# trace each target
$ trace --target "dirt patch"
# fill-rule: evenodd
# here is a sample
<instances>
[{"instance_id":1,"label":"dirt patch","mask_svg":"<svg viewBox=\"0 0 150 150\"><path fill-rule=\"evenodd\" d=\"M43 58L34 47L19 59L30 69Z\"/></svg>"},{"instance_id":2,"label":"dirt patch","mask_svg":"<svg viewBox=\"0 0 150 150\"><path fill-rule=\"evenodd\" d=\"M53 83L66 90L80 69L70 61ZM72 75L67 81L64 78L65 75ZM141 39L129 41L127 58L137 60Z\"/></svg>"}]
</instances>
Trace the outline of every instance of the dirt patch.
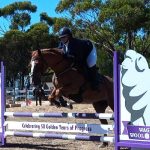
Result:
<instances>
[{"instance_id":1,"label":"dirt patch","mask_svg":"<svg viewBox=\"0 0 150 150\"><path fill-rule=\"evenodd\" d=\"M5 147L1 148L0 149L7 150L27 150L25 149L32 150L99 150L98 146L102 143L98 142L84 141L82 141L67 140L57 139L38 138L22 137L7 137L7 144ZM7 111L16 112L68 112L95 113L94 109L93 109L92 105L86 104L75 104L73 105L74 109L72 110L70 110L66 108L57 108L54 106L49 106L49 103L45 101L44 101L42 105L43 106L35 106L35 102L32 102L30 106L19 107L7 108ZM31 118L13 118L20 121L24 120L29 121L34 121L53 122L58 122L83 123L99 123L99 120L95 119L79 119L59 118L37 118L39 119ZM113 144L110 144L109 147L105 148L102 149L104 150L113 150L114 148ZM108 108L107 112L111 113L110 109ZM7 120L11 120L13 119L9 119Z\"/></svg>"}]
</instances>

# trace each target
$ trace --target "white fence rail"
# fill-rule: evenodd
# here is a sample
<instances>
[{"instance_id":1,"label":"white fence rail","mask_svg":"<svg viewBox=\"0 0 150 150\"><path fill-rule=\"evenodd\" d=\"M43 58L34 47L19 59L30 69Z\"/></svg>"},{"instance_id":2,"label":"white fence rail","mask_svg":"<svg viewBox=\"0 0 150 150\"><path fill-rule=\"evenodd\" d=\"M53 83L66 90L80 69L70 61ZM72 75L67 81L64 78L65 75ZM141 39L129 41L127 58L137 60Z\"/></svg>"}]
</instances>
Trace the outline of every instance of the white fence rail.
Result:
<instances>
[{"instance_id":1,"label":"white fence rail","mask_svg":"<svg viewBox=\"0 0 150 150\"><path fill-rule=\"evenodd\" d=\"M27 90L23 89L25 90L6 90L6 96L9 96L13 98L14 97L16 99L21 99L24 98L22 99L29 98L31 99L34 98L33 94L33 90ZM51 93L52 89L45 90L44 88L45 97L46 96L47 96Z\"/></svg>"}]
</instances>

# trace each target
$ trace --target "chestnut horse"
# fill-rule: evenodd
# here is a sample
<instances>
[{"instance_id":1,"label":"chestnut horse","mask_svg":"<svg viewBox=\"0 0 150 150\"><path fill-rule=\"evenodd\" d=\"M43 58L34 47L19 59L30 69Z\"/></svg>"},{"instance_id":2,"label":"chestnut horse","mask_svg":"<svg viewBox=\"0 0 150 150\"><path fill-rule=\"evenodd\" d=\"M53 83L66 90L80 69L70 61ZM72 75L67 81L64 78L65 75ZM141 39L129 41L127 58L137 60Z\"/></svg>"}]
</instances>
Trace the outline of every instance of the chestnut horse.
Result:
<instances>
[{"instance_id":1,"label":"chestnut horse","mask_svg":"<svg viewBox=\"0 0 150 150\"><path fill-rule=\"evenodd\" d=\"M54 88L49 98L50 101L53 102L63 96L74 101L78 103L78 102L86 104L92 104L94 108L97 113L104 113L106 109L109 106L113 111L114 109L114 105L113 86L113 82L112 78L105 76L104 75L103 82L99 87L99 90L92 90L89 83L85 78L77 69L73 67L72 63L64 57L62 49L54 48L49 48L51 49L47 49L37 50L32 52L31 65L31 78L32 84L37 84L41 81L41 77L48 67L49 67L54 71L54 75L52 81L54 85ZM101 123L106 124L108 125L107 120L101 119Z\"/></svg>"}]
</instances>

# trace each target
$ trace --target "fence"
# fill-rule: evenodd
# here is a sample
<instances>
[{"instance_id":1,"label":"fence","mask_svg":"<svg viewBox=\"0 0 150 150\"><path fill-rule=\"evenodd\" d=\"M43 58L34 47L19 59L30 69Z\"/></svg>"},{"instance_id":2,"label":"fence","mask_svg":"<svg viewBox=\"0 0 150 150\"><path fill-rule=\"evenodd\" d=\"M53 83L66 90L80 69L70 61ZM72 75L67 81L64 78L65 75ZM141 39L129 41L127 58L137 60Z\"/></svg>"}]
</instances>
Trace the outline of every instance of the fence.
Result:
<instances>
[{"instance_id":1,"label":"fence","mask_svg":"<svg viewBox=\"0 0 150 150\"><path fill-rule=\"evenodd\" d=\"M19 89L15 90L6 90L6 96L8 96L12 98L13 99L14 98L16 100L27 99L25 98L30 99L34 99L33 92L33 90L29 89L31 90L25 90L27 89L21 90L17 90ZM48 96L51 92L53 88L51 88L47 90L44 89L45 96Z\"/></svg>"}]
</instances>

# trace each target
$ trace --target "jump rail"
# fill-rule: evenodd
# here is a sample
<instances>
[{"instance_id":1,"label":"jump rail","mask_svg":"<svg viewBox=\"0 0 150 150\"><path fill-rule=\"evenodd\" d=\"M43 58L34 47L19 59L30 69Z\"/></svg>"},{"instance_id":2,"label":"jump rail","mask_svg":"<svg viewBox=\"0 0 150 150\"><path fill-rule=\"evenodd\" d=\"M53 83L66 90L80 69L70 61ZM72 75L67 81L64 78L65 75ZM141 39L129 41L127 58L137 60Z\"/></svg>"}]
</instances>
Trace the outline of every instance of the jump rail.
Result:
<instances>
[{"instance_id":1,"label":"jump rail","mask_svg":"<svg viewBox=\"0 0 150 150\"><path fill-rule=\"evenodd\" d=\"M10 131L6 131L5 134L5 136L13 136L26 137L45 138L61 139L70 140L75 140L90 141L106 142L112 142L113 144L114 140L114 137L110 137L98 136L93 136L78 134L79 135L67 134L62 134L46 133L41 133L25 132L20 132Z\"/></svg>"},{"instance_id":2,"label":"jump rail","mask_svg":"<svg viewBox=\"0 0 150 150\"><path fill-rule=\"evenodd\" d=\"M6 117L42 117L57 118L75 118L90 119L105 119L114 120L113 114L109 113L104 113L106 114L102 113L39 113L23 112L5 112L4 115Z\"/></svg>"}]
</instances>

